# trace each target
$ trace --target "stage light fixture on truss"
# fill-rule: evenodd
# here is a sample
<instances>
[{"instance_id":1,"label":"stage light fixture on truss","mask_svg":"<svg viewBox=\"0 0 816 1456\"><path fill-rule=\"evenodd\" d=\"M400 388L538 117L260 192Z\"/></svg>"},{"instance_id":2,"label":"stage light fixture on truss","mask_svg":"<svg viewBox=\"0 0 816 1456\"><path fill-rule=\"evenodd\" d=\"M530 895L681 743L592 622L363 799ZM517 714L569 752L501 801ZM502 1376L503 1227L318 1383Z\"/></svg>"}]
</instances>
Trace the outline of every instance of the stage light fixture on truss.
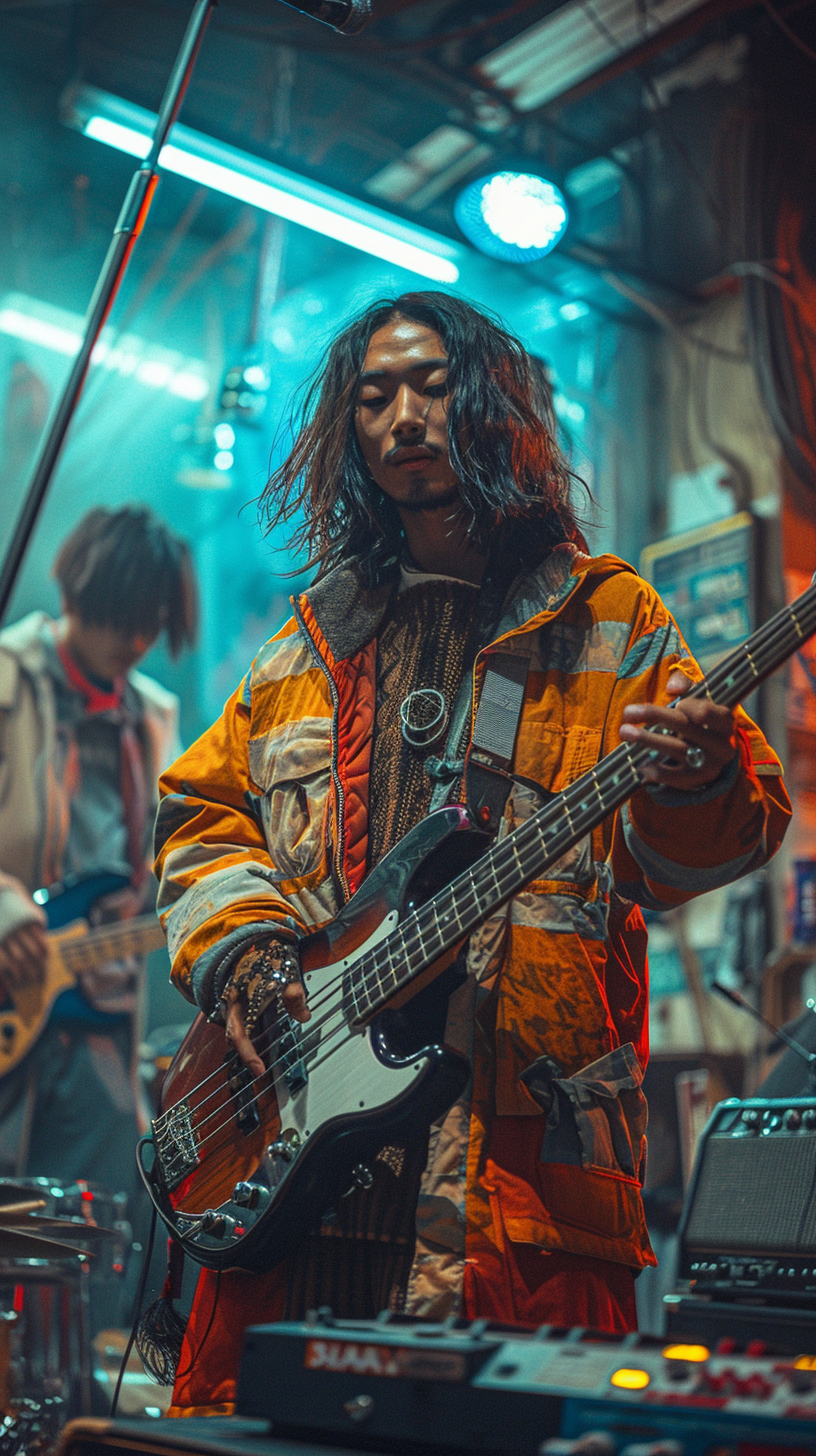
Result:
<instances>
[{"instance_id":1,"label":"stage light fixture on truss","mask_svg":"<svg viewBox=\"0 0 816 1456\"><path fill-rule=\"evenodd\" d=\"M303 176L177 123L160 155L161 169L181 176L434 281L451 284L459 279L460 244ZM63 120L88 136L135 157L147 157L156 116L143 108L91 86L83 86L68 93L62 108Z\"/></svg>"},{"instance_id":2,"label":"stage light fixture on truss","mask_svg":"<svg viewBox=\"0 0 816 1456\"><path fill-rule=\"evenodd\" d=\"M535 174L507 170L481 177L469 183L458 196L454 206L455 218L465 237L483 253L498 260L515 263L527 263L542 258L555 247L563 235L568 223L568 209L562 193L551 181Z\"/></svg>"}]
</instances>

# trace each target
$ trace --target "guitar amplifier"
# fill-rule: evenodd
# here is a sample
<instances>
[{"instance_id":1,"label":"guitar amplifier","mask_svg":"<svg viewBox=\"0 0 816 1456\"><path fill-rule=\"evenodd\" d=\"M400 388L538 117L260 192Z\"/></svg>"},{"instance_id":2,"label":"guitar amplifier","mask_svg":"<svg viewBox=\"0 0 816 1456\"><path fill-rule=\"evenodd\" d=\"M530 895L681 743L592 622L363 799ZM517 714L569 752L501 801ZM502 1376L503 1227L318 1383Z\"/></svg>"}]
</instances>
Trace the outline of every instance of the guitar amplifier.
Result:
<instances>
[{"instance_id":1,"label":"guitar amplifier","mask_svg":"<svg viewBox=\"0 0 816 1456\"><path fill-rule=\"evenodd\" d=\"M790 1309L816 1312L816 1096L781 1099L730 1099L717 1105L700 1139L678 1233L680 1249L679 1276L689 1281L694 1295L745 1302L752 1298Z\"/></svg>"}]
</instances>

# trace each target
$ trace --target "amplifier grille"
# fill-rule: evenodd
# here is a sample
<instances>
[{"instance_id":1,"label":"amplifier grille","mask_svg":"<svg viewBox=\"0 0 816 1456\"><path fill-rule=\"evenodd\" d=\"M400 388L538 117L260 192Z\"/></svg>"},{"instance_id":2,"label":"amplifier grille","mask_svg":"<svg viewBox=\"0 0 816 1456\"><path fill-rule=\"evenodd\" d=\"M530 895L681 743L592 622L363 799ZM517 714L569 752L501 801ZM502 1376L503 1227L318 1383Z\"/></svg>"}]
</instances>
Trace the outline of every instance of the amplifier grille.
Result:
<instances>
[{"instance_id":1,"label":"amplifier grille","mask_svg":"<svg viewBox=\"0 0 816 1456\"><path fill-rule=\"evenodd\" d=\"M737 1137L715 1134L707 1140L685 1240L686 1246L750 1252L807 1252L816 1247L816 1207L812 1206L816 1175L816 1137L803 1136Z\"/></svg>"}]
</instances>

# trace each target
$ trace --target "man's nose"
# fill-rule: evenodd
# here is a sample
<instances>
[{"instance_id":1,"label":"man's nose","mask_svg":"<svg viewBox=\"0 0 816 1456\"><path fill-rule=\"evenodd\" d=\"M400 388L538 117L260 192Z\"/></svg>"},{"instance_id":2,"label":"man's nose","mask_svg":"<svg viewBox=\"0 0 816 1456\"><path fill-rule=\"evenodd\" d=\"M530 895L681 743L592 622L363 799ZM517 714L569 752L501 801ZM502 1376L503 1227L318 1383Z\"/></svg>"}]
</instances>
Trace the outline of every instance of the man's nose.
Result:
<instances>
[{"instance_id":1,"label":"man's nose","mask_svg":"<svg viewBox=\"0 0 816 1456\"><path fill-rule=\"evenodd\" d=\"M426 423L425 419L424 402L416 392L406 385L399 389L395 398L395 408L392 429L395 435L424 435Z\"/></svg>"}]
</instances>

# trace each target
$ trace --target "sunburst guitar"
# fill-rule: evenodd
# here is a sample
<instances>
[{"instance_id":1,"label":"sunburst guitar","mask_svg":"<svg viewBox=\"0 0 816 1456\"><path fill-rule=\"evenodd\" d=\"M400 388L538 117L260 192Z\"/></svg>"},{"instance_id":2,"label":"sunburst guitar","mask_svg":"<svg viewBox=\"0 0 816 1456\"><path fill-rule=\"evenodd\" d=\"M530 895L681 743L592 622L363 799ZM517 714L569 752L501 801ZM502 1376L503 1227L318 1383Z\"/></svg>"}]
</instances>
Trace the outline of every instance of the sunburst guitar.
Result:
<instances>
[{"instance_id":1,"label":"sunburst guitar","mask_svg":"<svg viewBox=\"0 0 816 1456\"><path fill-rule=\"evenodd\" d=\"M129 881L121 875L104 872L76 877L35 893L34 898L45 912L47 923L48 956L43 979L10 992L0 1006L0 1076L6 1076L23 1060L43 1031L55 1002L62 992L76 985L80 974L128 955L144 954L166 943L163 931L155 913L92 927L88 918L98 900L127 887Z\"/></svg>"}]
</instances>

